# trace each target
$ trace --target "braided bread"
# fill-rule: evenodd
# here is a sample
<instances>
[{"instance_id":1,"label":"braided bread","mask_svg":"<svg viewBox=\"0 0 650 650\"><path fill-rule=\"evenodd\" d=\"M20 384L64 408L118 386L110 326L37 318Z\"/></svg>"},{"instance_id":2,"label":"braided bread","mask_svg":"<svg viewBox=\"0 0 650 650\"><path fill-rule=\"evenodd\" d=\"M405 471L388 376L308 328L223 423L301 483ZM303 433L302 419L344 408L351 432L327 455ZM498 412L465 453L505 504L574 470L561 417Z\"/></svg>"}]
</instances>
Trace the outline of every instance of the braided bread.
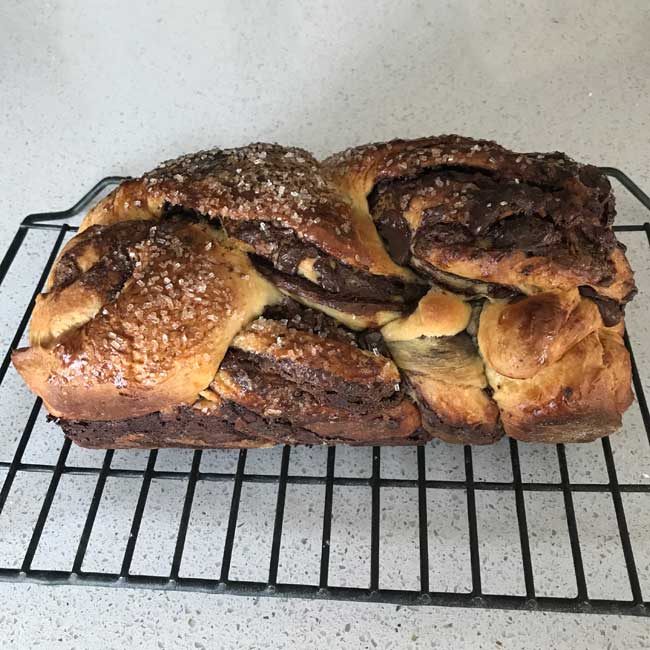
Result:
<instances>
[{"instance_id":1,"label":"braided bread","mask_svg":"<svg viewBox=\"0 0 650 650\"><path fill-rule=\"evenodd\" d=\"M607 178L595 167L576 163L563 154L515 154L494 143L454 135L367 145L344 151L321 162L302 149L262 144L227 150L213 149L171 160L137 179L125 181L87 214L76 236L63 248L32 314L29 347L13 351L14 366L72 440L87 447L261 447L279 444L420 444L434 437L465 444L488 444L506 435L525 440L551 442L589 441L616 430L632 400L630 359L622 340L624 307L637 291L624 248L613 235L614 199Z\"/></svg>"}]
</instances>

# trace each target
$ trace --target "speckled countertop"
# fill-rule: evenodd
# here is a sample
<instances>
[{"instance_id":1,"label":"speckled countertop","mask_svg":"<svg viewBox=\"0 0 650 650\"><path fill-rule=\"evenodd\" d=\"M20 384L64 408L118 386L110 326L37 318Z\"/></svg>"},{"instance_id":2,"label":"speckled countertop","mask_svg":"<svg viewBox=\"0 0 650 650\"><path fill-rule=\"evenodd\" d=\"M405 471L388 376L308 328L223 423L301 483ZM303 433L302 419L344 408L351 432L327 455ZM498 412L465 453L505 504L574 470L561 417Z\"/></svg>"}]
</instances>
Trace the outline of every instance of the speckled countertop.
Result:
<instances>
[{"instance_id":1,"label":"speckled countertop","mask_svg":"<svg viewBox=\"0 0 650 650\"><path fill-rule=\"evenodd\" d=\"M167 157L211 145L233 146L260 139L304 146L319 155L364 141L450 132L493 138L517 150L562 150L579 159L623 168L647 190L650 186L650 7L644 0L539 3L454 1L410 2L158 2L6 1L0 7L0 172L3 215L0 221L0 247L4 249L22 217L29 212L67 207L98 179L108 174L136 174ZM390 606L71 587L0 584L0 643L3 648L387 648L636 649L650 646L648 621L631 618ZM585 498L576 504L591 595L630 597L608 502ZM571 594L571 561L562 550L562 512L543 500L527 503L534 562L541 590ZM504 541L502 531L513 523L512 502L495 500L478 509L484 542L485 588L520 590L520 576L510 570L518 551L516 535ZM406 587L417 569L411 511L398 494L382 497L384 531L396 531L382 545L382 576ZM441 551L431 564L440 589L465 588L468 577L454 537L465 514L452 494L429 510ZM70 554L64 544L93 483L68 484L35 562L46 568ZM27 243L13 279L1 292L0 333L5 343L24 306L22 299L42 258L45 243L37 237ZM650 459L637 410L626 416L625 433L612 440L621 481L650 482ZM162 533L145 538L135 560L142 571L155 571L170 549L165 523L177 515L177 499L162 486L154 491L150 516ZM15 485L0 523L0 565L22 548L19 530L36 503L35 482ZM650 590L650 514L632 497L624 503L646 599ZM347 544L331 551L345 580L354 580L361 567L347 556L365 541L354 536L354 524L368 507L363 495L347 494L338 522L352 532ZM310 503L288 495L288 542L309 555L319 543L309 535L315 511ZM26 394L16 380L2 396L0 451L6 457L16 443L12 427L24 414ZM567 450L572 478L586 482L607 480L598 446ZM232 560L241 577L255 576L255 549L268 535L269 522L252 514L242 528L250 554ZM646 299L643 294L630 307L628 322L641 364L650 358ZM477 480L509 480L503 446L477 453ZM523 470L534 480L553 480L554 466L543 448L523 448ZM382 471L400 477L412 472L411 450L396 450L382 459ZM440 445L428 453L438 464L430 470L450 477L459 463L454 448ZM57 452L60 441L39 423L31 462ZM203 536L187 541L200 566L206 567L205 538L221 544L213 522L203 521ZM647 248L626 238L641 286L650 282ZM111 561L113 536L99 532L93 561ZM645 216L627 197L620 197L620 222L636 223ZM317 451L296 454L296 472L323 462ZM116 492L107 501L117 514L132 495ZM215 489L199 497L211 505L228 499ZM261 490L243 496L259 505L274 497ZM172 453L163 462L183 466L188 457ZM290 563L279 567L285 576L300 578ZM252 461L273 466L275 451ZM138 464L142 458L122 456L121 462ZM346 463L351 472L360 461L351 456ZM214 456L210 462L228 463L227 456ZM299 571L315 570L308 561Z\"/></svg>"}]
</instances>

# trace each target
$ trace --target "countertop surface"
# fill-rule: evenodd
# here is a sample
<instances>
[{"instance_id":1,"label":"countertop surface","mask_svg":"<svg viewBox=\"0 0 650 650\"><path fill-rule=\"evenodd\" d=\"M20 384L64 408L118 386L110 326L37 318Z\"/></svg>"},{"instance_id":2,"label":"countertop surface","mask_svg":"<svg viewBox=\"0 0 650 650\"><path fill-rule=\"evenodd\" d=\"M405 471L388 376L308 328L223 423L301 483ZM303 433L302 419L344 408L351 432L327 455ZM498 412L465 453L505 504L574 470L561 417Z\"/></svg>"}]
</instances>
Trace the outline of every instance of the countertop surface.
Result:
<instances>
[{"instance_id":1,"label":"countertop surface","mask_svg":"<svg viewBox=\"0 0 650 650\"><path fill-rule=\"evenodd\" d=\"M249 2L33 2L4 2L0 10L0 171L3 214L0 223L2 253L26 213L67 208L99 179L110 174L136 175L166 158L201 148L271 141L302 146L320 155L366 141L454 132L496 140L511 148L526 151L562 150L579 160L620 167L648 191L650 187L650 6L644 0L524 3L520 2ZM0 643L3 648L391 648L632 649L650 647L648 620L628 617L431 608L146 591L0 583ZM609 499L576 503L592 596L630 597ZM533 553L542 586L562 592L571 569L556 538L563 522L548 503L527 503L529 523L538 528ZM0 334L5 345L21 315L48 242L35 237L28 241L1 296ZM484 558L498 558L486 567L488 589L502 580L518 593L517 577L508 568L517 560L517 543L500 535L513 516L510 502L486 503ZM650 456L636 405L625 419L625 432L612 439L621 482L650 482ZM642 293L629 308L628 325L640 367L650 367L646 287L650 279L647 245L636 237L625 235ZM37 503L34 484L17 482L0 520L0 565L25 542L16 532ZM443 549L432 564L447 587L463 586L466 576L451 534L464 518L452 498L437 514L450 519L433 530ZM93 484L68 485L39 560L45 567L63 557L80 500ZM645 597L650 593L650 516L644 502L626 498L625 507ZM2 393L0 452L10 458L28 395L16 380L10 380L11 395ZM138 557L143 570L154 570L170 547L165 525L176 497L159 490L150 514L162 531ZM407 581L414 541L398 536L387 541L381 569L396 584ZM568 451L572 480L602 482L602 453L597 443ZM316 544L305 531L315 510L297 500L289 514L289 540L311 552ZM253 513L245 522L249 556L239 558L241 575L254 575L247 558L256 556L269 526ZM536 480L547 480L557 470L546 450L524 450L524 469ZM507 449L478 452L480 480L502 480ZM385 498L384 529L409 530L409 505ZM637 223L648 218L618 187L620 223ZM410 451L396 450L385 462L396 477L407 476L413 466ZM61 441L43 429L40 448L29 449L33 463L57 451ZM453 471L456 451L440 444L427 449L445 471ZM346 496L351 523L365 514L353 494ZM97 542L99 557L111 556L111 536ZM324 460L317 451L296 456L308 465ZM165 462L183 466L188 457L172 453ZM256 504L275 497L262 492L247 495ZM278 458L270 453L257 461L272 467ZM343 554L363 542L352 535ZM355 572L343 557L339 567ZM112 505L124 505L118 493Z\"/></svg>"}]
</instances>

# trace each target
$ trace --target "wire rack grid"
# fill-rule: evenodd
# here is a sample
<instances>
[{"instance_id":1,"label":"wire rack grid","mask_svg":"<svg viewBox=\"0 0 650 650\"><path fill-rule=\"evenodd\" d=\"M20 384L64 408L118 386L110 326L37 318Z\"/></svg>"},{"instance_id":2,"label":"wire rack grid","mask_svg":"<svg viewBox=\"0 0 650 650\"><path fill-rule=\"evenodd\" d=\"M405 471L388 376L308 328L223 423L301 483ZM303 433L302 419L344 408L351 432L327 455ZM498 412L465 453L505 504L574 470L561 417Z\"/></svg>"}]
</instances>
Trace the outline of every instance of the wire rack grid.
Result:
<instances>
[{"instance_id":1,"label":"wire rack grid","mask_svg":"<svg viewBox=\"0 0 650 650\"><path fill-rule=\"evenodd\" d=\"M609 437L590 445L591 452L600 447L607 480L572 481L566 445L557 445L545 456L549 474L557 473L557 480L524 480L520 457L522 445L511 439L500 443L511 477L482 480L475 476L477 450L467 446L459 450L460 475L432 478L428 469L441 445L410 448L406 462L412 465L401 475L385 474L382 461L395 450L375 447L368 453L367 475L336 471L346 449L333 447L321 450L325 471L292 471L292 459L297 452L284 446L275 471L250 471L251 452L237 451L230 468L204 466L206 454L219 452L193 451L185 468L160 469L159 450L148 451L142 467L116 464L116 451L94 452L72 449L69 440L60 441L52 462L34 462L25 455L35 428L45 418L41 400L23 391L18 398L27 416L14 440L0 457L0 580L38 583L187 590L224 594L297 597L386 603L636 615L650 615L650 602L644 599L635 552L647 553L647 548L633 548L624 499L630 494L641 500L640 509L650 510L650 482L621 481ZM576 498L591 495L607 497L614 514L615 532L608 542L620 548L628 597L592 597L577 514ZM34 303L65 240L77 229L67 221L84 212L95 198L123 179L109 176L100 181L77 204L65 211L30 215L23 220L0 266L0 286L4 281L29 232L46 230L54 240L21 321L8 337L9 342L0 366L0 389L11 371L10 351L22 341ZM532 548L530 499L534 495L552 495L560 501L570 555L570 595L545 595L538 590L538 557ZM517 536L515 569L523 578L521 590L495 589L492 583L486 588L484 577L490 559L481 545L481 498L486 494L514 497L509 522ZM136 570L133 564L140 538L146 530L145 512L152 486L172 482L181 487L180 508L176 515L170 550L170 566L159 575ZM215 570L199 577L184 574L183 567L199 487L208 484L222 489L229 501L226 513L212 522L221 532L220 559ZM368 493L369 540L363 548L361 587L346 580L346 568L334 581L332 552L340 560L355 543L333 550L333 520L344 489L362 488ZM120 502L117 507L129 517L128 531L115 570L85 568L90 544L109 481L138 481L133 503ZM309 535L318 538L311 553L316 558L311 580L282 580L283 529L296 500L288 501L288 490L298 495L309 486L318 489ZM89 501L80 508L76 528L64 542L74 553L58 565L41 568L35 562L46 526L56 526L52 509L62 479L73 475L90 480ZM406 588L381 576L385 562L380 552L399 518L386 519L384 509L389 495L401 494L413 506L412 541L416 584ZM463 503L459 527L464 531L447 550L446 562L467 563L468 583L464 589L448 584L441 590L430 579L435 567L438 530L444 532L444 524L434 521L432 507L444 512L443 493L456 495ZM252 486L263 486L271 496L267 544L241 550L240 538L242 494ZM29 482L35 475L45 480L32 518L23 519L19 536L14 523L2 521L13 496L19 500L18 479ZM650 416L641 377L632 355L633 381L644 445L650 443ZM234 554L248 562L254 555L264 571L262 580L239 579L232 572ZM610 176L618 180L641 205L650 210L650 198L619 169L602 168ZM650 224L619 225L615 229L650 245ZM198 540L199 556L212 544L209 536ZM11 540L11 553L2 544L3 530ZM389 550L399 555L401 549L393 544ZM632 354L632 346L626 334L626 344Z\"/></svg>"}]
</instances>

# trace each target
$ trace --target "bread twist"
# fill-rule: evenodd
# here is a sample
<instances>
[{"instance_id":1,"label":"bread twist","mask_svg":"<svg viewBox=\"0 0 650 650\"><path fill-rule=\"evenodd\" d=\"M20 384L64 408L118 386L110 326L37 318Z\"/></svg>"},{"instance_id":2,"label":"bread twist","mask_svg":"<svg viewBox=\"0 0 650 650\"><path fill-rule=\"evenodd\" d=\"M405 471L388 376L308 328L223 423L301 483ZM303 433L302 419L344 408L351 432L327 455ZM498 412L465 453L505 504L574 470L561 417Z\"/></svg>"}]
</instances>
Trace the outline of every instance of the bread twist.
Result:
<instances>
[{"instance_id":1,"label":"bread twist","mask_svg":"<svg viewBox=\"0 0 650 650\"><path fill-rule=\"evenodd\" d=\"M13 352L15 367L73 440L88 447L255 447L279 444L418 444L433 437L470 444L491 443L505 434L524 440L563 442L590 440L614 431L632 400L629 356L622 342L624 305L635 293L632 271L613 233L614 199L607 178L594 167L576 163L562 154L516 154L490 142L450 136L364 145L319 162L305 150L257 143L240 149L202 151L167 162L138 179L126 181L91 210L54 265L45 293L37 298L30 329L30 346Z\"/></svg>"}]
</instances>

